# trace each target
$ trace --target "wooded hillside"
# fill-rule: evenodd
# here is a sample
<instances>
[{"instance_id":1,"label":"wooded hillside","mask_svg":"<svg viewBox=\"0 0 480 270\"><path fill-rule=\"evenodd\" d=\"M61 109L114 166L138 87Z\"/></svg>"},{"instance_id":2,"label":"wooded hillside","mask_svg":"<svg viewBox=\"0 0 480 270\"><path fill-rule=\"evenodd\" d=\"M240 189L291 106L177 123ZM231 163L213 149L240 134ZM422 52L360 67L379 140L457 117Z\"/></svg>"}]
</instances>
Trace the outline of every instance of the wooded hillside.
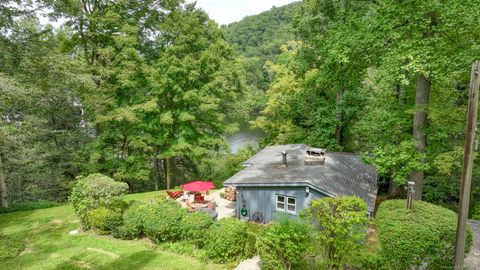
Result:
<instances>
[{"instance_id":1,"label":"wooded hillside","mask_svg":"<svg viewBox=\"0 0 480 270\"><path fill-rule=\"evenodd\" d=\"M371 1L345 1L307 0L270 10L221 28L200 9L181 0L175 1L95 1L91 0L61 1L48 0L26 1L14 0L2 3L0 17L0 191L2 205L41 200L65 200L75 178L92 173L101 173L129 184L130 191L170 188L192 178L212 179L217 185L241 168L240 164L256 150L250 148L231 156L224 137L238 125L233 119L246 118L256 112L254 125L267 133L261 145L301 143L334 151L355 152L376 167L381 175L381 190L393 197L403 197L403 186L409 179L416 182L416 198L456 209L464 139L464 126L471 63L480 56L480 9L471 8L459 0L406 2L393 0ZM480 164L477 159L474 169L471 215L480 215ZM59 28L40 25L36 8L43 9L52 21L62 17L65 21ZM473 0L470 5L480 5L479 0Z\"/></svg>"}]
</instances>

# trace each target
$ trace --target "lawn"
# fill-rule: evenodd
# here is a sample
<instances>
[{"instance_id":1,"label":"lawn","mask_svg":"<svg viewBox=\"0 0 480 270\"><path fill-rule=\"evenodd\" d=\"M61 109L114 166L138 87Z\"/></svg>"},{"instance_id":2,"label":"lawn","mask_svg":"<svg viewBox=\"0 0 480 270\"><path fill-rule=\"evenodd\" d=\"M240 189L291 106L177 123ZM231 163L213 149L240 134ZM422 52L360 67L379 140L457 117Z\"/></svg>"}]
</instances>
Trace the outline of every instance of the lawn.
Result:
<instances>
[{"instance_id":1,"label":"lawn","mask_svg":"<svg viewBox=\"0 0 480 270\"><path fill-rule=\"evenodd\" d=\"M147 240L133 240L129 241L116 239L109 236L101 236L90 233L75 235L69 235L69 231L78 228L79 223L70 205L66 204L61 206L46 209L0 214L0 232L21 239L25 242L25 250L17 257L0 262L0 269L170 269L226 269L225 265L216 265L203 262L198 259L159 250ZM126 200L149 200L159 196L165 196L164 191L127 195Z\"/></svg>"}]
</instances>

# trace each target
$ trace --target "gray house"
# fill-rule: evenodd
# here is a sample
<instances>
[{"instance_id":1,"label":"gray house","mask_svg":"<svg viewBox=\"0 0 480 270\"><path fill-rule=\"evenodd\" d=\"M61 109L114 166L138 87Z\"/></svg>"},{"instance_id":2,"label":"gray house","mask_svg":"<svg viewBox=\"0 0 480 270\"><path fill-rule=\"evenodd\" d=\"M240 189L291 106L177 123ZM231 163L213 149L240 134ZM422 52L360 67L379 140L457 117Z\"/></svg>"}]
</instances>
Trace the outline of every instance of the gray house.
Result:
<instances>
[{"instance_id":1,"label":"gray house","mask_svg":"<svg viewBox=\"0 0 480 270\"><path fill-rule=\"evenodd\" d=\"M290 145L279 145L266 147L244 163L245 168L224 182L224 186L233 186L237 189L236 212L238 218L263 223L271 222L279 214L285 214L294 217L298 216L300 210L308 206L311 200L327 196L332 197L338 196L355 195L365 200L368 205L369 214L373 214L377 192L378 175L374 168L362 162L358 156L346 153L330 153L321 149L311 148L303 144L292 144Z\"/></svg>"}]
</instances>

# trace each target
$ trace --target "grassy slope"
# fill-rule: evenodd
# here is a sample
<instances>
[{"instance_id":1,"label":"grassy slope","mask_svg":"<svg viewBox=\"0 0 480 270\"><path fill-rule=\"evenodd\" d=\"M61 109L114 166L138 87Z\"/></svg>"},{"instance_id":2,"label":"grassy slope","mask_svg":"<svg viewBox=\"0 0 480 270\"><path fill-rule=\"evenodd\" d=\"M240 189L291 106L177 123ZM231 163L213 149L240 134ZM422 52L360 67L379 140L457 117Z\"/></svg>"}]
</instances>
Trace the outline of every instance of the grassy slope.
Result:
<instances>
[{"instance_id":1,"label":"grassy slope","mask_svg":"<svg viewBox=\"0 0 480 270\"><path fill-rule=\"evenodd\" d=\"M0 214L0 232L25 240L26 247L20 256L4 261L0 261L0 269L170 269L225 269L222 265L207 264L196 259L185 256L157 250L154 245L145 240L134 240L130 241L120 240L107 236L99 236L92 233L72 236L67 233L77 228L79 223L70 204L51 208L38 210L4 214ZM127 195L127 200L148 200L158 196L165 196L164 191Z\"/></svg>"}]
</instances>

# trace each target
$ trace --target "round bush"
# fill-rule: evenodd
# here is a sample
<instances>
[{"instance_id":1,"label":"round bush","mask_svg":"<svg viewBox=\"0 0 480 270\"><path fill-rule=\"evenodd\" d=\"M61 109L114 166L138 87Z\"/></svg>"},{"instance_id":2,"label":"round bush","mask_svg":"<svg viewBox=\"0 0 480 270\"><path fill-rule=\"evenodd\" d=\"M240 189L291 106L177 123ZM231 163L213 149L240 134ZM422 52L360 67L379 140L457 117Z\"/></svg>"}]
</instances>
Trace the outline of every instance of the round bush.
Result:
<instances>
[{"instance_id":1,"label":"round bush","mask_svg":"<svg viewBox=\"0 0 480 270\"><path fill-rule=\"evenodd\" d=\"M0 261L17 256L23 249L24 248L24 244L20 241L2 234L0 232Z\"/></svg>"},{"instance_id":2,"label":"round bush","mask_svg":"<svg viewBox=\"0 0 480 270\"><path fill-rule=\"evenodd\" d=\"M182 227L182 239L189 241L197 245L197 246L201 246L205 237L205 233L210 226L212 225L213 221L212 217L208 213L204 212L196 212L189 214L184 217L181 223Z\"/></svg>"},{"instance_id":3,"label":"round bush","mask_svg":"<svg viewBox=\"0 0 480 270\"><path fill-rule=\"evenodd\" d=\"M262 269L269 270L299 268L304 260L303 256L306 251L310 247L311 241L310 237L311 233L308 226L288 218L284 218L274 225L263 230L258 239L257 247L262 263Z\"/></svg>"},{"instance_id":4,"label":"round bush","mask_svg":"<svg viewBox=\"0 0 480 270\"><path fill-rule=\"evenodd\" d=\"M96 209L88 211L87 214L88 218L89 226L95 229L102 234L109 233L117 227L122 225L122 216L121 212L116 211L103 207L101 207Z\"/></svg>"},{"instance_id":5,"label":"round bush","mask_svg":"<svg viewBox=\"0 0 480 270\"><path fill-rule=\"evenodd\" d=\"M206 247L206 256L214 262L221 263L225 263L237 258L243 257L244 250L247 239L247 227L246 223L234 218L226 218L214 223L207 232Z\"/></svg>"},{"instance_id":6,"label":"round bush","mask_svg":"<svg viewBox=\"0 0 480 270\"><path fill-rule=\"evenodd\" d=\"M181 207L177 202L170 200L164 200L148 206L148 214L144 220L144 230L146 235L153 241L157 243L168 241L174 242L181 239L182 220L187 214L187 210Z\"/></svg>"},{"instance_id":7,"label":"round bush","mask_svg":"<svg viewBox=\"0 0 480 270\"><path fill-rule=\"evenodd\" d=\"M453 268L454 260L457 215L452 211L445 208L421 201L415 201L411 210L406 210L406 200L390 200L382 203L379 208L376 218L377 222L377 228L379 239L382 249L382 256L387 264L393 269L406 269L418 267L425 263L428 269L440 269ZM467 236L467 251L472 241L472 234L470 229Z\"/></svg>"},{"instance_id":8,"label":"round bush","mask_svg":"<svg viewBox=\"0 0 480 270\"><path fill-rule=\"evenodd\" d=\"M72 204L76 215L79 217L81 224L84 229L88 229L88 219L87 212L96 208L102 205L107 205L118 198L118 196L125 194L128 189L127 183L115 182L113 179L101 174L96 174L92 174L78 181L72 190L69 200Z\"/></svg>"},{"instance_id":9,"label":"round bush","mask_svg":"<svg viewBox=\"0 0 480 270\"><path fill-rule=\"evenodd\" d=\"M113 236L117 238L124 239L131 239L135 238L140 237L144 234L144 223L146 218L149 214L149 205L139 202L134 202L123 212L123 224L115 228L112 232Z\"/></svg>"}]
</instances>

